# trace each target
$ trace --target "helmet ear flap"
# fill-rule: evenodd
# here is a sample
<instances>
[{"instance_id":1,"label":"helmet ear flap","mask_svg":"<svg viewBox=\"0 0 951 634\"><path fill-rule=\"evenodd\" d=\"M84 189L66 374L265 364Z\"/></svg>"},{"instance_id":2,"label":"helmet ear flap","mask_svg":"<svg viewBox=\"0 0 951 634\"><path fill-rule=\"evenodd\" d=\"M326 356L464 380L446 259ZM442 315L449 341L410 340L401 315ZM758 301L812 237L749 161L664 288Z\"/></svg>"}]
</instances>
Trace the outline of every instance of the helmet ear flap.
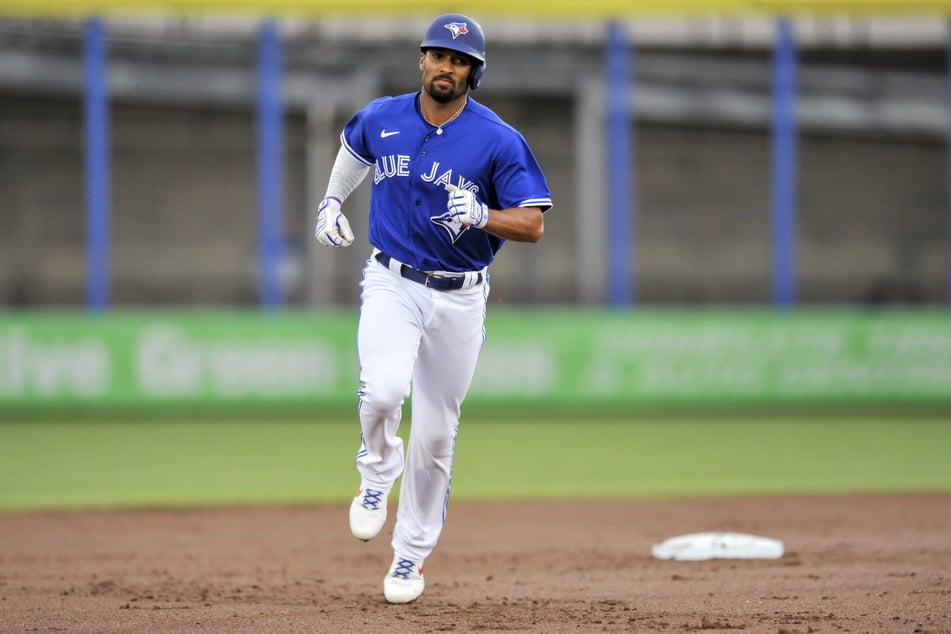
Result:
<instances>
[{"instance_id":1,"label":"helmet ear flap","mask_svg":"<svg viewBox=\"0 0 951 634\"><path fill-rule=\"evenodd\" d=\"M469 84L472 90L477 90L480 84L485 68L485 63L476 62L470 75L469 80Z\"/></svg>"}]
</instances>

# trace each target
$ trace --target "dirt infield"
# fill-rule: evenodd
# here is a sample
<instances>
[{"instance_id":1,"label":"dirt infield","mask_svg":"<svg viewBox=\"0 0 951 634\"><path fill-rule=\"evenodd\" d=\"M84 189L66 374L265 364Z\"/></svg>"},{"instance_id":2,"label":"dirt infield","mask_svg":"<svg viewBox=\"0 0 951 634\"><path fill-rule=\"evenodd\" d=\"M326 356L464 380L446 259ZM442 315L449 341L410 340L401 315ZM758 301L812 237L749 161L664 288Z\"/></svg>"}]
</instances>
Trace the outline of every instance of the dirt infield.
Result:
<instances>
[{"instance_id":1,"label":"dirt infield","mask_svg":"<svg viewBox=\"0 0 951 634\"><path fill-rule=\"evenodd\" d=\"M388 535L365 544L349 536L345 507L323 507L51 513L0 515L0 630L6 632L460 632L736 631L781 633L832 632L951 632L951 494L940 495L563 503L453 503L440 547L426 563L427 591L414 605L390 606L382 599L381 580L391 557ZM677 534L710 531L745 532L783 540L787 553L779 560L659 561L649 555L652 544Z\"/></svg>"}]
</instances>

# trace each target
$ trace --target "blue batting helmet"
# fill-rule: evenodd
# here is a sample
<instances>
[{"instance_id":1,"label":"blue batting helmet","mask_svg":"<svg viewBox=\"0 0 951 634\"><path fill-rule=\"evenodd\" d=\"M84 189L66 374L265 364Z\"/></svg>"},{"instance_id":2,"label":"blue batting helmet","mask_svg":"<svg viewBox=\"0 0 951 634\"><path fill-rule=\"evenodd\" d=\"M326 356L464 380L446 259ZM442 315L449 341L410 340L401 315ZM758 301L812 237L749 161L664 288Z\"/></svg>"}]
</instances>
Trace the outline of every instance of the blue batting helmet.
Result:
<instances>
[{"instance_id":1,"label":"blue batting helmet","mask_svg":"<svg viewBox=\"0 0 951 634\"><path fill-rule=\"evenodd\" d=\"M474 20L464 15L458 14L446 14L435 18L427 29L420 46L421 50L429 48L443 48L463 53L473 58L476 62L469 79L469 84L473 90L478 88L486 66L485 51L485 39L481 26Z\"/></svg>"}]
</instances>

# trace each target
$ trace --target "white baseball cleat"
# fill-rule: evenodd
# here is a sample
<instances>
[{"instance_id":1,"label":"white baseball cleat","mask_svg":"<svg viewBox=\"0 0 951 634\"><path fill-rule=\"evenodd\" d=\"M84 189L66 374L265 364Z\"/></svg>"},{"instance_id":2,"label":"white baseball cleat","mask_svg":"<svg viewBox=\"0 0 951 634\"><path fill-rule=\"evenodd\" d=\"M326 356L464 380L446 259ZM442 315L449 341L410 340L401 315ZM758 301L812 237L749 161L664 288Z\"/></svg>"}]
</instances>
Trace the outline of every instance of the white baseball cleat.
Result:
<instances>
[{"instance_id":1,"label":"white baseball cleat","mask_svg":"<svg viewBox=\"0 0 951 634\"><path fill-rule=\"evenodd\" d=\"M350 506L349 517L350 526L352 534L360 540L367 541L379 534L386 520L387 514L387 496L385 492L379 490L367 488L361 488L357 493Z\"/></svg>"},{"instance_id":2,"label":"white baseball cleat","mask_svg":"<svg viewBox=\"0 0 951 634\"><path fill-rule=\"evenodd\" d=\"M387 602L393 604L402 604L409 603L415 600L423 593L425 586L423 574L423 561L417 562L396 555L388 573L383 582L384 595Z\"/></svg>"}]
</instances>

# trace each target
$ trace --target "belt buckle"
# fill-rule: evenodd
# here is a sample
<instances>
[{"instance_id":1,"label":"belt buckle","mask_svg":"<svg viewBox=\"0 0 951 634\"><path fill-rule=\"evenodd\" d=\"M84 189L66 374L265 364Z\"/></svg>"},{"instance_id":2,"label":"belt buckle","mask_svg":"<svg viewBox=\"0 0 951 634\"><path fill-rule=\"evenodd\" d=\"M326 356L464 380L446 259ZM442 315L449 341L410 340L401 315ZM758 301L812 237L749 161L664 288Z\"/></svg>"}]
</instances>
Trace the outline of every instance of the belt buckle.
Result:
<instances>
[{"instance_id":1,"label":"belt buckle","mask_svg":"<svg viewBox=\"0 0 951 634\"><path fill-rule=\"evenodd\" d=\"M452 290L452 284L454 280L453 278L447 276L434 274L426 274L425 286L429 288L435 288L438 290ZM449 285L444 288L438 288L434 286L437 282L442 285Z\"/></svg>"}]
</instances>

